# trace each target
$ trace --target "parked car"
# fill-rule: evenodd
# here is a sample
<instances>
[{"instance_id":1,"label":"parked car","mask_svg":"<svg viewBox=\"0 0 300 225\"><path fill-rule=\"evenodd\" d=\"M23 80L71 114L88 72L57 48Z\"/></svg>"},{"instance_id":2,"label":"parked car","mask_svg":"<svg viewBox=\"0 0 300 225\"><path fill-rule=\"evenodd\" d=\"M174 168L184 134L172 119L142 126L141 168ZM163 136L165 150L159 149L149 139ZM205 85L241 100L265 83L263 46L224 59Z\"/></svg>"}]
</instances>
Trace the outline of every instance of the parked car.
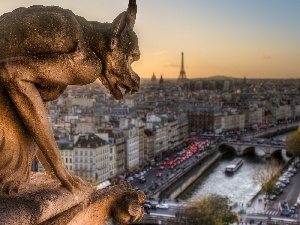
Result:
<instances>
[{"instance_id":1,"label":"parked car","mask_svg":"<svg viewBox=\"0 0 300 225\"><path fill-rule=\"evenodd\" d=\"M286 185L283 183L279 181L278 182L277 181L275 185L280 188L284 188Z\"/></svg>"},{"instance_id":2,"label":"parked car","mask_svg":"<svg viewBox=\"0 0 300 225\"><path fill-rule=\"evenodd\" d=\"M264 198L266 200L275 200L276 196L277 195L271 195L273 194L269 195L265 195Z\"/></svg>"},{"instance_id":3,"label":"parked car","mask_svg":"<svg viewBox=\"0 0 300 225\"><path fill-rule=\"evenodd\" d=\"M155 206L157 207L156 208L164 209L168 209L170 207L166 204L159 204Z\"/></svg>"},{"instance_id":4,"label":"parked car","mask_svg":"<svg viewBox=\"0 0 300 225\"><path fill-rule=\"evenodd\" d=\"M141 171L140 174L140 176L144 176L146 173L146 171Z\"/></svg>"},{"instance_id":5,"label":"parked car","mask_svg":"<svg viewBox=\"0 0 300 225\"><path fill-rule=\"evenodd\" d=\"M280 182L284 183L285 184L289 184L290 183L290 179L285 177L281 177L277 180Z\"/></svg>"},{"instance_id":6,"label":"parked car","mask_svg":"<svg viewBox=\"0 0 300 225\"><path fill-rule=\"evenodd\" d=\"M129 177L125 180L128 182L130 182L134 180L134 178L133 177Z\"/></svg>"},{"instance_id":7,"label":"parked car","mask_svg":"<svg viewBox=\"0 0 300 225\"><path fill-rule=\"evenodd\" d=\"M136 173L136 174L133 175L134 178L139 178L140 175Z\"/></svg>"},{"instance_id":8,"label":"parked car","mask_svg":"<svg viewBox=\"0 0 300 225\"><path fill-rule=\"evenodd\" d=\"M297 169L294 167L289 167L287 171L291 173L297 173Z\"/></svg>"},{"instance_id":9,"label":"parked car","mask_svg":"<svg viewBox=\"0 0 300 225\"><path fill-rule=\"evenodd\" d=\"M282 193L283 191L283 189L278 187L274 189L273 194L278 195Z\"/></svg>"},{"instance_id":10,"label":"parked car","mask_svg":"<svg viewBox=\"0 0 300 225\"><path fill-rule=\"evenodd\" d=\"M295 175L293 174L295 173L292 173L287 171L283 173L283 176L290 178Z\"/></svg>"}]
</instances>

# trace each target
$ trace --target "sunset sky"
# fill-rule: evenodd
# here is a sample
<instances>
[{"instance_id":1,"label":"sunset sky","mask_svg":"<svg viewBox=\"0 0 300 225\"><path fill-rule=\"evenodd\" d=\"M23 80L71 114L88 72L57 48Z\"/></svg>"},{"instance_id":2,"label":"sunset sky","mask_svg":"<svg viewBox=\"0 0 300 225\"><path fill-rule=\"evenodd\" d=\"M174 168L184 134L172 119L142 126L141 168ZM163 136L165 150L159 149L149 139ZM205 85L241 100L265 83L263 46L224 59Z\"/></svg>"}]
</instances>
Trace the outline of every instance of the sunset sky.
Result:
<instances>
[{"instance_id":1,"label":"sunset sky","mask_svg":"<svg viewBox=\"0 0 300 225\"><path fill-rule=\"evenodd\" d=\"M133 64L134 70L143 78L150 78L154 72L158 78L162 75L166 78L178 78L180 69L181 57L181 52L184 52L185 70L188 78L198 78L219 75L225 75L234 77L261 78L300 78L300 0L137 0L138 8L137 20L134 29L138 36L141 55L141 59ZM103 22L111 22L116 16L127 8L128 0L1 0L0 14L11 11L16 8L23 6L40 5L57 5L71 10L76 14L84 17L88 20L93 20Z\"/></svg>"}]
</instances>

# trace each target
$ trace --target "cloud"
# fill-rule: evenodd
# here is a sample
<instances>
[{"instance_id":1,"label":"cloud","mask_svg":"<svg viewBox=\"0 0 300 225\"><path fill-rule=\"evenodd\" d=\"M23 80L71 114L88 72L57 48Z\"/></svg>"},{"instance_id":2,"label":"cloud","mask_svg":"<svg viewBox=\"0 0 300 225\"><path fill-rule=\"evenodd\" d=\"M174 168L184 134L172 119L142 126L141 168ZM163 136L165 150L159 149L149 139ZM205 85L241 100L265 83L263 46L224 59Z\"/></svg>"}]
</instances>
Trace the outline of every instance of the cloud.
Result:
<instances>
[{"instance_id":1,"label":"cloud","mask_svg":"<svg viewBox=\"0 0 300 225\"><path fill-rule=\"evenodd\" d=\"M261 54L260 54L259 58L262 60L271 60L271 56L267 55L263 53Z\"/></svg>"},{"instance_id":2,"label":"cloud","mask_svg":"<svg viewBox=\"0 0 300 225\"><path fill-rule=\"evenodd\" d=\"M153 53L155 54L153 55L161 55L168 54L168 51L164 50L161 51Z\"/></svg>"},{"instance_id":3,"label":"cloud","mask_svg":"<svg viewBox=\"0 0 300 225\"><path fill-rule=\"evenodd\" d=\"M166 63L168 64L164 64L163 67L168 68L179 68L180 66L181 65L170 63Z\"/></svg>"}]
</instances>

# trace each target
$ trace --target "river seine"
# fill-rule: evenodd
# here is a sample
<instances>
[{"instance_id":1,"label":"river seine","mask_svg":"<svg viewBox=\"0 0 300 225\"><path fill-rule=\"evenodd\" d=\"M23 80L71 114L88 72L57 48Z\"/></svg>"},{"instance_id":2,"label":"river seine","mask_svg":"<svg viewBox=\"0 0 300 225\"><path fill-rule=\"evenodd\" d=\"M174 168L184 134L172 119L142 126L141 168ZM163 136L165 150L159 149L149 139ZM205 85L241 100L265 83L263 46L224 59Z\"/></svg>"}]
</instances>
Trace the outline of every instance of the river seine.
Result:
<instances>
[{"instance_id":1,"label":"river seine","mask_svg":"<svg viewBox=\"0 0 300 225\"><path fill-rule=\"evenodd\" d=\"M208 170L200 177L187 189L179 196L180 199L187 200L196 200L200 197L209 194L213 193L223 195L229 197L231 201L236 202L239 204L245 204L250 201L255 194L260 190L260 186L253 183L252 178L256 168L260 168L265 166L265 159L252 155L248 155L242 156L244 163L233 175L226 175L224 172L225 167L233 160L235 156L229 154L224 156L219 160ZM274 138L282 140L285 140L289 133L275 137ZM286 158L285 152L283 150L283 158Z\"/></svg>"}]
</instances>

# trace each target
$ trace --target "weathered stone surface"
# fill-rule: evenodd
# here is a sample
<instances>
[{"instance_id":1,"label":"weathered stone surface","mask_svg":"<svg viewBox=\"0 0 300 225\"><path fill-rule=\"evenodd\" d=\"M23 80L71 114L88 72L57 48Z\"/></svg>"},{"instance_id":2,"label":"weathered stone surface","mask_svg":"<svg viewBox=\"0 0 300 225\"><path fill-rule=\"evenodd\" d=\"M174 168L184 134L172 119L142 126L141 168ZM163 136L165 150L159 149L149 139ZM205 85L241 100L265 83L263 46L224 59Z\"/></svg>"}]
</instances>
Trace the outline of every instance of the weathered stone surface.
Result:
<instances>
[{"instance_id":1,"label":"weathered stone surface","mask_svg":"<svg viewBox=\"0 0 300 225\"><path fill-rule=\"evenodd\" d=\"M65 187L72 191L74 187L80 187L82 180L68 173L62 161L48 120L46 107L47 102L58 98L68 85L82 85L94 82L98 77L115 99L120 99L124 96L119 87L131 92L139 90L139 78L131 68L131 63L139 58L139 51L137 37L133 31L133 26L135 19L136 5L134 0L130 0L128 10L122 13L111 23L90 22L74 14L69 10L56 7L33 6L28 8L20 8L0 16L0 108L0 149L3 160L0 161L0 186L4 192L18 191L28 179L30 166L33 157L37 150L37 155L47 172L52 173L58 178Z\"/></svg>"},{"instance_id":2,"label":"weathered stone surface","mask_svg":"<svg viewBox=\"0 0 300 225\"><path fill-rule=\"evenodd\" d=\"M70 173L64 165L54 138L47 116L47 102L57 99L63 92L68 85L83 85L94 82L98 78L115 99L121 99L123 95L122 89L127 92L136 92L139 88L139 77L131 68L132 62L139 59L140 54L137 37L133 30L136 16L136 0L129 0L128 10L122 13L111 23L90 22L68 10L53 6L34 6L27 8L19 8L0 17L0 157L0 224L87 224L83 218L91 224L96 224L112 216L123 223L141 218L141 208L138 204L142 202L144 198L142 193L133 191L130 187L125 184L95 192L78 177ZM36 174L30 178L30 172L32 161L36 155L49 175ZM71 220L76 216L76 221Z\"/></svg>"},{"instance_id":3,"label":"weathered stone surface","mask_svg":"<svg viewBox=\"0 0 300 225\"><path fill-rule=\"evenodd\" d=\"M54 180L45 173L32 173L29 184L19 193L15 193L11 195L4 195L0 196L0 224L11 225L29 225L34 224L49 225L74 224L78 225L83 224L96 225L101 224L112 217L122 224L126 224L141 219L144 213L143 208L139 205L145 201L145 196L143 192L138 192L133 190L130 185L124 182L119 185L110 187L96 191L88 184L79 189L75 189L73 193L62 187L60 183Z\"/></svg>"}]
</instances>

